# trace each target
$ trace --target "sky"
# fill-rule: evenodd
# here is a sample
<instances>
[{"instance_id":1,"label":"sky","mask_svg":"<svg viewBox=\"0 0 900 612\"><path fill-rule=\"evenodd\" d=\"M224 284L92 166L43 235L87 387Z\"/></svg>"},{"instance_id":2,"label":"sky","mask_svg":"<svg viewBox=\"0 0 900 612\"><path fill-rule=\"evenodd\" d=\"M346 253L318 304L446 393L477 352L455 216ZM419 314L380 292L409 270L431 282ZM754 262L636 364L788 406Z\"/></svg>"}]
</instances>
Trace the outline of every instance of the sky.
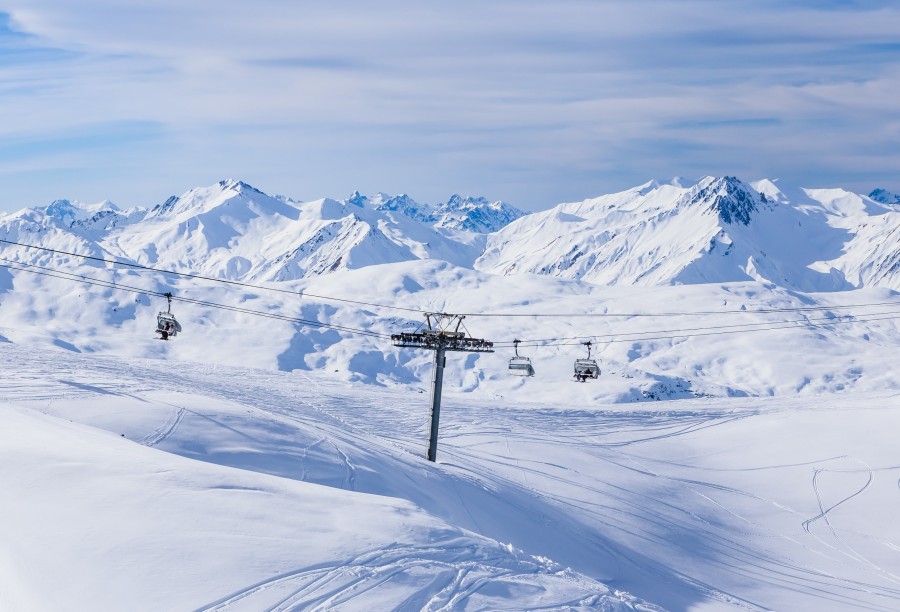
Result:
<instances>
[{"instance_id":1,"label":"sky","mask_svg":"<svg viewBox=\"0 0 900 612\"><path fill-rule=\"evenodd\" d=\"M42 205L60 197L94 203L108 198L121 206L153 206L170 196L226 178L241 179L264 191L303 200L346 197L353 191L407 193L421 202L440 203L453 194L480 195L533 211L624 189L658 178L734 175L749 181L767 177L801 187L842 187L865 194L879 186L900 193L900 6L894 0L636 0L629 2L597 0L460 0L454 3L385 1L300 2L228 0L0 0L0 211Z\"/></svg>"}]
</instances>

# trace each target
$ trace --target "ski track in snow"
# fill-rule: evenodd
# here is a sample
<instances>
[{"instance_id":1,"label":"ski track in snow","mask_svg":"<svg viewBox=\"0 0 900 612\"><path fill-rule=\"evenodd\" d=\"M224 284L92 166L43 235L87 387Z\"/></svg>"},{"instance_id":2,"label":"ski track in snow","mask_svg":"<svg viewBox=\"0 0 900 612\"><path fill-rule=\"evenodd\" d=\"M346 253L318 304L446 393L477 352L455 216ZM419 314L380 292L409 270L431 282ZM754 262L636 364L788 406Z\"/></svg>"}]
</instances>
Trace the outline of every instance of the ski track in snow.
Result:
<instances>
[{"instance_id":1,"label":"ski track in snow","mask_svg":"<svg viewBox=\"0 0 900 612\"><path fill-rule=\"evenodd\" d=\"M436 566L442 569L438 578L430 580L426 590L415 592L414 597L398 605L395 609L450 610L463 605L484 581L484 577L508 577L515 573L511 570L498 570L479 562L447 562L447 558L472 556L475 551L467 549L416 549L405 547L395 547L374 551L332 566L300 570L287 573L253 585L200 609L205 612L235 610L238 605L243 609L264 609L272 612L290 610L327 610L348 604L400 574L408 574L419 567L433 571ZM278 589L277 601L258 608L253 600L271 589Z\"/></svg>"},{"instance_id":2,"label":"ski track in snow","mask_svg":"<svg viewBox=\"0 0 900 612\"><path fill-rule=\"evenodd\" d=\"M138 443L148 446L155 446L162 442L173 434L182 421L187 410L183 407L177 406L173 406L174 409L171 414L170 418L165 421L162 425L153 432L138 441Z\"/></svg>"},{"instance_id":3,"label":"ski track in snow","mask_svg":"<svg viewBox=\"0 0 900 612\"><path fill-rule=\"evenodd\" d=\"M807 598L824 606L892 611L900 599L897 575L843 538L832 512L858 502L875 483L874 471L866 465L867 481L832 504L824 502L822 476L840 468L816 468L811 481L819 512L800 523L810 539L761 523L737 508L765 506L792 516L801 515L799 508L704 475L799 469L850 458L836 455L827 459L729 469L648 456L649 445L668 444L783 410L757 402L721 409L660 411L622 409L612 411L504 409L451 398L444 407L438 466L425 466L422 461L427 423L427 396L356 387L307 375L248 370L240 376L222 375L221 368L148 361L133 362L102 358L80 358L80 367L60 368L65 357L38 352L37 367L0 383L4 396L40 408L60 397L137 396L157 388L147 380L165 380L168 391L223 400L251 408L250 420L290 423L310 433L310 441L297 448L297 480L316 479L307 467L314 451L328 453L341 473L338 487L372 493L369 474L360 471L359 459L392 468L399 488L420 486L419 478L440 478L452 489L458 510L468 516L468 528L505 542L503 531L478 510L474 493L509 496L535 531L540 527L578 542L568 558L554 556L554 561L575 566L588 557L600 561L595 578L634 589L644 581L658 581L662 590L677 584L691 596L754 610L772 607L753 592L723 586L721 575L732 575ZM203 610L271 610L326 609L352 604L352 599L424 567L441 577L416 592L413 609L449 610L463 605L479 589L477 576L491 573L474 561L449 562L448 552L425 549L376 550L368 557L333 566L301 568L246 587L207 605ZM163 421L137 442L176 451L178 434L186 422L201 416L182 405L153 400L171 407ZM634 543L686 560L685 567L664 566ZM530 545L527 538L515 544L531 554L542 554L540 537ZM698 552L714 572L707 578L690 556ZM825 524L834 542L823 540L812 527ZM560 451L577 448L579 453L557 461ZM850 563L854 570L844 576L833 569ZM884 548L899 550L889 539L880 538ZM440 503L424 507L440 516ZM827 561L829 569L819 569L816 559ZM544 449L540 455L528 455L531 447ZM505 570L489 574L497 578L512 573ZM360 447L374 456L358 455ZM577 456L584 465L570 463Z\"/></svg>"},{"instance_id":4,"label":"ski track in snow","mask_svg":"<svg viewBox=\"0 0 900 612\"><path fill-rule=\"evenodd\" d=\"M873 562L850 545L841 535L830 517L830 513L837 508L855 499L869 489L875 479L874 470L864 462L857 459L864 467L867 479L861 488L849 494L826 508L823 501L818 481L820 475L832 471L825 469L816 469L813 474L812 485L820 511L820 513L802 523L804 530L810 534L810 525L819 520L824 520L833 538L838 543L836 547L816 536L825 545L835 549L854 560L867 564L880 573L893 583L900 585L900 576L889 571ZM888 544L896 549L896 545ZM900 589L896 593L900 596Z\"/></svg>"}]
</instances>

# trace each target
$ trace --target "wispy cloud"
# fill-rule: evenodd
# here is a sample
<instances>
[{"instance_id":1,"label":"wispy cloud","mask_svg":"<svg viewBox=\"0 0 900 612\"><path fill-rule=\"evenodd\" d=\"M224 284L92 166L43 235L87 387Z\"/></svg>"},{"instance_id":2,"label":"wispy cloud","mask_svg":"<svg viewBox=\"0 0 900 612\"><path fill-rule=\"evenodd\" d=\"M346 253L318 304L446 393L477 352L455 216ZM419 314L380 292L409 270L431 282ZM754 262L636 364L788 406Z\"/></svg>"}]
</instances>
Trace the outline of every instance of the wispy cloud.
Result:
<instances>
[{"instance_id":1,"label":"wispy cloud","mask_svg":"<svg viewBox=\"0 0 900 612\"><path fill-rule=\"evenodd\" d=\"M26 150L31 161L65 152L67 160L82 167L78 176L35 181L35 173L6 174L5 208L54 197L113 198L123 203L153 203L173 191L234 174L269 190L304 198L366 190L405 191L433 201L466 190L536 208L634 185L653 177L726 173L750 177L773 176L804 185L841 183L860 191L879 185L900 190L895 169L900 161L897 101L900 94L899 11L893 2L709 0L613 2L584 0L429 3L348 1L337 4L223 0L110 2L106 0L0 0L0 71L0 113L0 139ZM96 126L123 126L119 141ZM145 139L124 126L151 126ZM91 146L92 130L103 146ZM114 176L103 168L120 164Z\"/></svg>"}]
</instances>

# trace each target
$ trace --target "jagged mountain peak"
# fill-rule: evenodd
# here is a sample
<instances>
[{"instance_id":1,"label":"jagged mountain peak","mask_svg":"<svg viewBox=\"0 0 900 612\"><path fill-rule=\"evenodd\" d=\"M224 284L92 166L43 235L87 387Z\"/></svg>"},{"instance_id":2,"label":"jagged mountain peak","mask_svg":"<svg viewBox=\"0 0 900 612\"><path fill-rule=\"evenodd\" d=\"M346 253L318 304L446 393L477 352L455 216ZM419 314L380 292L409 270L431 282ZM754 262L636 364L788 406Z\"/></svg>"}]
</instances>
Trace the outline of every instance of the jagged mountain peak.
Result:
<instances>
[{"instance_id":1,"label":"jagged mountain peak","mask_svg":"<svg viewBox=\"0 0 900 612\"><path fill-rule=\"evenodd\" d=\"M707 177L700 181L692 190L689 201L693 205L708 205L710 210L718 214L719 218L723 223L730 224L739 223L745 225L750 223L752 215L762 207L768 207L772 205L766 196L734 176L719 177Z\"/></svg>"},{"instance_id":2,"label":"jagged mountain peak","mask_svg":"<svg viewBox=\"0 0 900 612\"><path fill-rule=\"evenodd\" d=\"M461 196L454 193L442 207L453 209L469 209L481 206L488 206L492 204L484 196ZM496 202L495 204L500 204L500 202Z\"/></svg>"},{"instance_id":3,"label":"jagged mountain peak","mask_svg":"<svg viewBox=\"0 0 900 612\"><path fill-rule=\"evenodd\" d=\"M420 203L405 193L393 196L379 191L371 200L376 210L398 211L414 218L419 216L426 217L429 212L431 207L429 205Z\"/></svg>"},{"instance_id":4,"label":"jagged mountain peak","mask_svg":"<svg viewBox=\"0 0 900 612\"><path fill-rule=\"evenodd\" d=\"M372 196L366 196L355 190L343 203L382 212L398 212L424 224L443 229L467 231L482 234L495 232L527 213L501 201L492 202L482 196L462 196L454 193L447 201L436 206L419 202L406 194L392 195L380 191Z\"/></svg>"},{"instance_id":5,"label":"jagged mountain peak","mask_svg":"<svg viewBox=\"0 0 900 612\"><path fill-rule=\"evenodd\" d=\"M365 207L368 201L368 198L360 193L358 190L355 190L344 202L348 204L360 207Z\"/></svg>"},{"instance_id":6,"label":"jagged mountain peak","mask_svg":"<svg viewBox=\"0 0 900 612\"><path fill-rule=\"evenodd\" d=\"M882 188L876 188L867 196L871 199L883 204L896 205L900 205L900 196Z\"/></svg>"},{"instance_id":7,"label":"jagged mountain peak","mask_svg":"<svg viewBox=\"0 0 900 612\"><path fill-rule=\"evenodd\" d=\"M124 211L114 203L108 200L93 204L88 204L74 200L64 199L59 199L44 207L35 210L43 214L47 220L57 223L64 227L92 230L106 229L116 226L129 216L140 216L144 213L144 209L135 209Z\"/></svg>"},{"instance_id":8,"label":"jagged mountain peak","mask_svg":"<svg viewBox=\"0 0 900 612\"><path fill-rule=\"evenodd\" d=\"M250 205L271 210L278 213L293 216L293 208L289 203L293 201L282 196L271 196L243 181L235 179L225 179L211 186L192 188L180 196L173 195L163 203L156 206L149 212L148 217L161 217L182 215L186 213L191 215L206 212L223 205L229 205L233 202L238 201L245 205Z\"/></svg>"},{"instance_id":9,"label":"jagged mountain peak","mask_svg":"<svg viewBox=\"0 0 900 612\"><path fill-rule=\"evenodd\" d=\"M433 224L438 227L455 230L462 230L477 233L493 233L505 227L514 221L529 214L503 201L490 202L487 198L479 196L461 196L453 193L446 203L438 205L433 214Z\"/></svg>"},{"instance_id":10,"label":"jagged mountain peak","mask_svg":"<svg viewBox=\"0 0 900 612\"><path fill-rule=\"evenodd\" d=\"M224 190L231 190L239 192L243 191L247 191L259 194L266 195L264 192L241 180L230 178L218 182L218 185Z\"/></svg>"},{"instance_id":11,"label":"jagged mountain peak","mask_svg":"<svg viewBox=\"0 0 900 612\"><path fill-rule=\"evenodd\" d=\"M75 200L63 199L59 199L54 201L43 209L48 216L59 216L78 212L92 214L100 211L107 210L118 212L122 210L115 204L109 200L105 200L95 204L88 204Z\"/></svg>"}]
</instances>

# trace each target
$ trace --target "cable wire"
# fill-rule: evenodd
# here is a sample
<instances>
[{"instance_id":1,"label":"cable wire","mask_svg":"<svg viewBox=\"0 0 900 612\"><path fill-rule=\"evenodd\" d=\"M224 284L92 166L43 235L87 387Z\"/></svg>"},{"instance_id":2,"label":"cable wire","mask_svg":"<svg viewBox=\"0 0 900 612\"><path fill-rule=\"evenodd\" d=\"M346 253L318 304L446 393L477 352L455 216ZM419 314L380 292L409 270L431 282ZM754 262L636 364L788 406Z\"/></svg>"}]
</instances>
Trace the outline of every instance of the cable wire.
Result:
<instances>
[{"instance_id":1,"label":"cable wire","mask_svg":"<svg viewBox=\"0 0 900 612\"><path fill-rule=\"evenodd\" d=\"M690 328L678 330L663 330L625 334L624 338L616 334L602 334L539 340L519 340L519 346L526 348L542 348L554 346L582 346L584 338L591 338L605 344L686 338L789 329L801 327L827 327L850 323L861 323L900 319L900 314L893 311L856 315L845 315L843 319L833 320L829 318L738 324L716 327ZM332 329L352 334L389 340L389 335L358 328L324 323L317 321L191 298L173 296L173 300L191 304L322 328ZM103 280L26 263L0 258L14 265L0 264L3 268L113 289L131 291L142 294L164 297L166 293L111 281ZM513 346L514 341L495 342L496 347ZM667 334L658 336L647 336L656 333Z\"/></svg>"},{"instance_id":2,"label":"cable wire","mask_svg":"<svg viewBox=\"0 0 900 612\"><path fill-rule=\"evenodd\" d=\"M0 238L0 243L41 250L62 255L66 255L99 262L136 269L150 271L198 280L214 282L236 286L296 295L302 297L311 297L328 301L334 301L366 306L424 314L426 311L418 309L367 302L336 297L278 288L213 277L192 273L169 270L133 263L54 249L12 241Z\"/></svg>"},{"instance_id":3,"label":"cable wire","mask_svg":"<svg viewBox=\"0 0 900 612\"><path fill-rule=\"evenodd\" d=\"M658 313L530 313L462 313L467 317L489 317L512 318L525 317L548 318L578 318L583 317L600 318L663 317L700 316L743 314L766 314L788 312L795 312L848 309L879 306L900 305L900 301L895 301L845 305L796 307L710 311L660 312Z\"/></svg>"},{"instance_id":4,"label":"cable wire","mask_svg":"<svg viewBox=\"0 0 900 612\"><path fill-rule=\"evenodd\" d=\"M833 317L821 317L819 318L809 318L780 321L767 321L751 323L709 326L707 327L685 328L670 330L654 330L642 332L629 332L623 335L631 336L662 333L666 334L699 331L718 330L730 328L750 328L778 324L805 324L815 321L831 321ZM518 340L520 344L529 343L529 346L551 345L561 341L578 340L585 338L615 338L624 334L596 334L594 335L584 335L543 339ZM860 320L859 317L865 317L900 314L894 310L883 312L856 314L851 313L838 315L842 321L853 316L854 320ZM516 341L501 341L493 343L496 346L513 346Z\"/></svg>"},{"instance_id":5,"label":"cable wire","mask_svg":"<svg viewBox=\"0 0 900 612\"><path fill-rule=\"evenodd\" d=\"M174 295L172 299L176 301L257 316L322 328L332 329L358 335L388 339L389 335L358 328L325 323L317 321L275 313L269 313L252 309ZM6 264L0 264L0 267L19 271L113 289L132 291L141 294L165 297L166 293L115 282L103 280L26 263L0 258L0 260L27 267L16 267ZM27 268L39 268L34 270Z\"/></svg>"},{"instance_id":6,"label":"cable wire","mask_svg":"<svg viewBox=\"0 0 900 612\"><path fill-rule=\"evenodd\" d=\"M745 314L756 314L850 309L877 306L900 305L899 301L895 301L847 305L746 309L710 311L661 312L657 313L505 313L500 312L460 313L463 317L517 318L522 317L547 318L614 318L699 316ZM289 294L299 296L379 308L424 314L431 312L425 310L349 299L248 283L187 272L181 272L117 260L65 251L3 239L0 239L1 243L85 259L118 266L173 275L180 277L219 283L235 286Z\"/></svg>"},{"instance_id":7,"label":"cable wire","mask_svg":"<svg viewBox=\"0 0 900 612\"><path fill-rule=\"evenodd\" d=\"M828 318L737 324L629 333L627 338L621 338L619 334L605 334L518 341L522 347L568 346L580 344L583 338L600 338L607 343L667 339L791 328L800 325L822 327L842 323L887 320L892 318L860 319L897 313L891 312L856 314L850 313L840 316L854 319L834 321ZM727 314L755 314L793 312L809 312L881 306L900 306L897 301L835 306L823 306L721 311L700 311L648 313L471 313L460 316L469 317L532 317L536 318L555 317L654 317L703 316ZM1 243L36 249L131 268L226 284L367 306L400 310L423 314L427 311L300 292L189 273L179 272L21 243L0 239ZM379 338L389 338L389 335L358 328L328 324L296 317L178 296L173 298L178 301L236 312ZM0 263L0 267L111 288L127 290L149 295L164 296L164 293L59 270L0 257L0 261L24 267L15 268ZM513 346L511 340L493 343L499 347ZM646 337L658 333L675 335ZM45 271L41 272L27 268L35 268ZM813 323L816 321L830 321L823 323ZM567 340L579 340L571 343Z\"/></svg>"},{"instance_id":8,"label":"cable wire","mask_svg":"<svg viewBox=\"0 0 900 612\"><path fill-rule=\"evenodd\" d=\"M723 335L739 333L749 333L763 331L770 331L782 329L795 329L805 327L827 327L851 323L863 323L893 320L900 320L900 314L890 312L891 316L880 316L876 318L861 318L868 315L862 315L853 319L844 319L823 323L814 323L807 321L783 322L774 323L774 327L750 329L741 329L714 331L701 333L690 333L651 337L621 337L605 336L611 338L600 343L609 344L627 342L640 342L654 340L666 340L707 336ZM581 346L583 342L558 342L551 341L535 344L528 344L525 348L541 348L553 346ZM513 342L495 343L494 346L511 347ZM583 336L580 338L596 338L599 336ZM520 348L524 343L520 341Z\"/></svg>"}]
</instances>

